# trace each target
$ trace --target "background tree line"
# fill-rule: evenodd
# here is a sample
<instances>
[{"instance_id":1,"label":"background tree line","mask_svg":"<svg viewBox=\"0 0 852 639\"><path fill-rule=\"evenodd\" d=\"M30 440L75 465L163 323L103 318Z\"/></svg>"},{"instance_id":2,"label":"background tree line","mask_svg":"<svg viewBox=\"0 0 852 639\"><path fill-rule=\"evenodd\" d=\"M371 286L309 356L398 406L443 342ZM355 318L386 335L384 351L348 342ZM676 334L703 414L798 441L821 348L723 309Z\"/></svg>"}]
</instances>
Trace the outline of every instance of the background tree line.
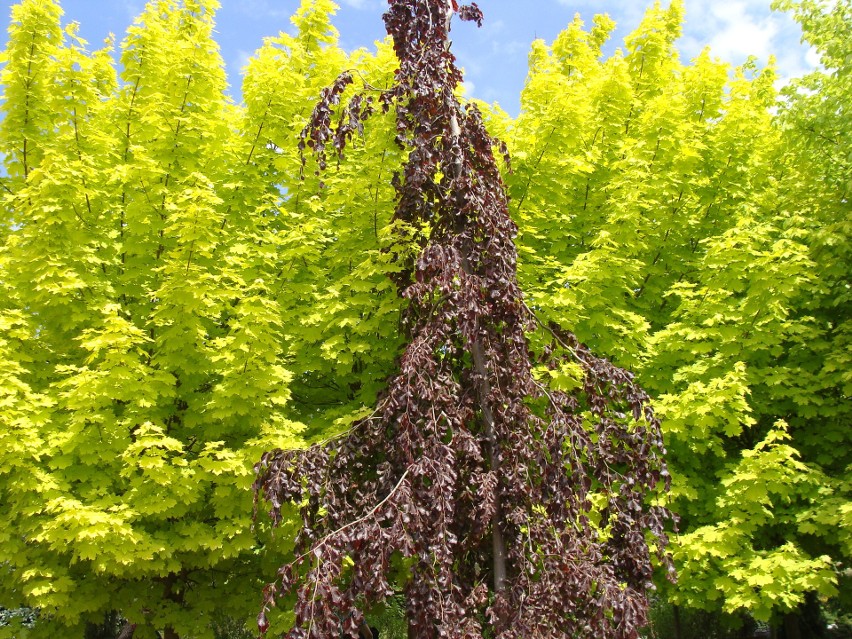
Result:
<instances>
[{"instance_id":1,"label":"background tree line","mask_svg":"<svg viewBox=\"0 0 852 639\"><path fill-rule=\"evenodd\" d=\"M347 148L346 161L319 176L311 158L304 167L296 143L321 89L348 67L368 86L387 87L397 61L389 44L348 53L338 47L331 0L304 0L293 19L298 34L268 38L248 64L239 106L230 100L214 34L215 0L151 1L120 43L90 52L53 0L25 0L14 8L2 77L4 96L0 143L5 158L0 229L0 606L39 609L38 621L9 616L0 637L78 637L115 615L136 624L136 636L213 637L232 619L254 619L259 587L290 553L287 527L272 534L262 516L252 528L251 469L265 449L304 445L344 430L374 404L400 348L400 302L388 273L401 267L393 257L416 251L419 229L394 229L391 177L403 160L390 115L372 118L369 132ZM707 51L687 64L674 47L684 17L681 1L653 8L614 56L600 53L614 25L599 15L588 29L577 19L551 43L534 41L518 118L482 104L491 131L507 143L514 161L504 173L519 234L520 276L529 306L569 327L597 352L636 372L662 419L674 483L670 507L681 515L680 534L672 537L678 584L660 583L660 598L675 606L672 625L698 610L717 624L771 622L794 638L799 618L849 610L852 324L850 320L850 134L852 9L849 2L782 1L820 54L823 68L776 92L773 65L730 68ZM542 371L567 388L576 382L577 370Z\"/></svg>"}]
</instances>

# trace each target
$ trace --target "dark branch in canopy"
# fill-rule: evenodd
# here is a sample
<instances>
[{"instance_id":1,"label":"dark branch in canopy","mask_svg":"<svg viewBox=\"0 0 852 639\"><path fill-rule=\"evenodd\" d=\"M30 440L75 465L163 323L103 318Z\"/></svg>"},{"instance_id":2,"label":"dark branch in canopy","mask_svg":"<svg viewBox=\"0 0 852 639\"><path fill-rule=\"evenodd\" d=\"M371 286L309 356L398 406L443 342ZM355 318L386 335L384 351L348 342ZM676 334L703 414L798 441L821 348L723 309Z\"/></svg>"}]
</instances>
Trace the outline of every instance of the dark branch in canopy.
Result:
<instances>
[{"instance_id":1,"label":"dark branch in canopy","mask_svg":"<svg viewBox=\"0 0 852 639\"><path fill-rule=\"evenodd\" d=\"M300 504L302 521L296 544L299 557L278 571L278 580L265 589L260 625L264 629L267 609L281 598L294 596L295 624L288 638L357 636L366 611L403 587L413 637L635 637L646 619L648 589L652 587L652 542L660 562L671 572L664 523L671 513L650 503L650 497L669 483L659 425L633 375L597 357L560 326L538 327L519 290L516 275L515 223L509 217L505 191L492 150L497 146L474 105L461 105L454 92L462 76L447 45L451 14L480 23L482 15L476 5L458 8L454 0L392 0L384 18L399 60L394 86L377 99L383 110L395 109L397 142L411 152L395 183L397 195L396 219L411 223L430 222L430 235L417 261L396 281L409 304L404 318L408 344L372 416L357 423L345 436L307 450L266 452L258 466L255 490L270 502L273 522L280 523L284 504ZM332 116L353 77L345 73L323 94L301 139L324 163L329 143L339 154L374 109L373 99L357 93L344 107L335 127ZM568 363L581 367L582 377L574 391L551 389L534 377L533 367L554 371ZM551 344L535 360L526 336L534 330L545 330Z\"/></svg>"}]
</instances>

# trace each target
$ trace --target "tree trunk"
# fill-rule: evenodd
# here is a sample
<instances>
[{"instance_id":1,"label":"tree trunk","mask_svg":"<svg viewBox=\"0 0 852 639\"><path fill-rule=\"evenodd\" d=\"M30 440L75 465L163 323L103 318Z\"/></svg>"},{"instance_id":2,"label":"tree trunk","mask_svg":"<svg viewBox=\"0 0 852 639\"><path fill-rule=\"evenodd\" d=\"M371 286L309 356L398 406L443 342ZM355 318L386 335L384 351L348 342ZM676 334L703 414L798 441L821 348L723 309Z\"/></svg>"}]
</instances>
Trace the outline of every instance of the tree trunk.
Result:
<instances>
[{"instance_id":1,"label":"tree trunk","mask_svg":"<svg viewBox=\"0 0 852 639\"><path fill-rule=\"evenodd\" d=\"M407 633L406 635L407 639L418 639L418 635L416 627L413 623L410 613L407 617L408 621Z\"/></svg>"},{"instance_id":2,"label":"tree trunk","mask_svg":"<svg viewBox=\"0 0 852 639\"><path fill-rule=\"evenodd\" d=\"M488 445L491 469L499 478L499 469L500 465L494 428L494 417L487 399L490 393L490 386L487 376L487 369L481 343L477 339L472 348L473 363L480 380L478 391ZM502 511L500 495L498 486L495 498L495 511L492 523L492 542L493 580L494 590L497 594L504 589L507 575L506 568L506 546L500 526Z\"/></svg>"},{"instance_id":3,"label":"tree trunk","mask_svg":"<svg viewBox=\"0 0 852 639\"><path fill-rule=\"evenodd\" d=\"M163 581L164 585L164 599L179 605L183 605L183 590L176 590L180 578L181 584L185 578L184 572L180 576L174 573L170 573ZM163 639L180 639L179 635L175 629L170 624L164 627L163 635Z\"/></svg>"},{"instance_id":4,"label":"tree trunk","mask_svg":"<svg viewBox=\"0 0 852 639\"><path fill-rule=\"evenodd\" d=\"M682 628L681 623L680 610L679 606L675 605L672 607L673 611L674 639L682 639Z\"/></svg>"},{"instance_id":5,"label":"tree trunk","mask_svg":"<svg viewBox=\"0 0 852 639\"><path fill-rule=\"evenodd\" d=\"M791 612L784 615L783 621L784 625L785 639L802 639L802 636L799 621L799 615L795 612Z\"/></svg>"},{"instance_id":6,"label":"tree trunk","mask_svg":"<svg viewBox=\"0 0 852 639\"><path fill-rule=\"evenodd\" d=\"M488 398L491 391L482 344L477 338L471 346L471 353L475 370L479 380L477 391L484 424L491 469L499 478L499 459L495 431L495 422ZM501 592L505 587L507 575L506 562L507 553L505 541L500 526L502 512L499 485L495 499L495 511L492 523L492 552L493 586L495 593ZM451 6L452 0L446 0L448 7L446 22L446 33L445 48L449 50L451 43L449 37L450 27L453 11ZM457 139L461 138L461 131L457 116L454 111L450 118L451 135ZM463 258L463 269L468 275L472 274L472 268L468 260ZM456 178L461 174L461 158L456 164Z\"/></svg>"},{"instance_id":7,"label":"tree trunk","mask_svg":"<svg viewBox=\"0 0 852 639\"><path fill-rule=\"evenodd\" d=\"M116 639L131 639L134 635L136 627L136 624L128 622L126 622L120 631Z\"/></svg>"}]
</instances>

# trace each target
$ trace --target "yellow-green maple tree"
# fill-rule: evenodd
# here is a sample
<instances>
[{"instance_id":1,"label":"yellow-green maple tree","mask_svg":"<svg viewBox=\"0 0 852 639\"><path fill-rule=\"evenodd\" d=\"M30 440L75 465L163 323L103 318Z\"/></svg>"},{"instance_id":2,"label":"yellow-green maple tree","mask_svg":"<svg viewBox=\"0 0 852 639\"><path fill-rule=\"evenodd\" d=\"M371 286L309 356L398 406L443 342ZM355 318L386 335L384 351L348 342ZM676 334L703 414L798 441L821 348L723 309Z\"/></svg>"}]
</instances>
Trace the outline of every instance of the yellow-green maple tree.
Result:
<instances>
[{"instance_id":1,"label":"yellow-green maple tree","mask_svg":"<svg viewBox=\"0 0 852 639\"><path fill-rule=\"evenodd\" d=\"M211 637L217 616L253 617L262 553L287 551L287 537L269 547L263 527L251 531L251 468L265 449L300 445L303 416L320 432L377 392L376 364L394 357L394 339L363 341L382 325L394 326L398 304L382 274L388 180L379 163L349 188L360 204L350 207L332 180L324 190L311 175L302 183L296 141L321 87L345 66L356 66L379 84L388 72L388 52L344 54L328 21L335 5L327 0L304 1L293 19L298 34L269 38L248 65L244 86L245 106L232 104L213 31L216 0L152 0L119 43L90 53L72 25L62 28L60 4L51 0L25 0L14 7L2 78L4 119L0 127L0 144L5 158L0 235L0 327L2 427L0 431L0 572L0 602L7 607L26 605L40 610L36 627L0 630L34 636L79 637L84 627L114 610L136 626L137 637L159 630L166 636ZM389 158L396 153L388 143L356 146L350 153ZM320 405L310 393L317 384L334 384Z\"/></svg>"},{"instance_id":2,"label":"yellow-green maple tree","mask_svg":"<svg viewBox=\"0 0 852 639\"><path fill-rule=\"evenodd\" d=\"M614 24L600 15L588 31L578 18L550 44L534 42L519 116L514 122L494 112L494 124L505 131L516 161L508 182L520 228L521 274L532 305L572 327L593 348L634 369L657 396L672 464L674 509L683 516L673 550L680 575L678 585L666 589L672 603L765 619L797 609L807 594L837 595L838 562L848 561L848 548L837 541L849 524L827 512L849 502L843 465L828 458L848 455L849 441L834 430L820 443L821 419L841 424L848 387L837 363L846 329L832 317L826 331L810 312L813 293L833 286L835 298L821 298L825 314L841 298L842 267L824 268L818 260L830 261L818 238L832 236L831 246L843 246L843 206L818 169L804 168L787 129L772 114L776 101L772 64L760 70L753 60L733 70L706 50L686 65L675 47L683 17L683 3L676 0L667 8L655 5L617 53L605 59L600 50ZM833 227L802 220L809 207L835 219ZM799 176L797 191L787 188L790 171ZM826 355L834 364L821 366Z\"/></svg>"}]
</instances>

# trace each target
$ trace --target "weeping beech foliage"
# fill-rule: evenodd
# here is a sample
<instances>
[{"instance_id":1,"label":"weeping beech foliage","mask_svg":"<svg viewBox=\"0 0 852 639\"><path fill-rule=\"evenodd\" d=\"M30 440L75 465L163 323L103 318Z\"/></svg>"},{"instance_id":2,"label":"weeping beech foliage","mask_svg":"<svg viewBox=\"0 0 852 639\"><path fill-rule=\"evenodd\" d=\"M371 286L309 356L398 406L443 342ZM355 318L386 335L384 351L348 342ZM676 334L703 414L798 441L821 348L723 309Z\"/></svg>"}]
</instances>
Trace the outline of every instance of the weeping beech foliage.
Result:
<instances>
[{"instance_id":1,"label":"weeping beech foliage","mask_svg":"<svg viewBox=\"0 0 852 639\"><path fill-rule=\"evenodd\" d=\"M257 622L262 632L268 628L267 611L278 602L294 606L295 618L287 637L357 636L368 610L402 587L406 596L410 637L634 637L645 622L653 554L668 567L664 521L671 515L649 498L668 481L659 424L631 374L596 356L557 324L541 325L523 301L516 277L515 225L508 215L506 195L493 152L497 142L486 132L476 106L460 104L454 92L462 77L448 48L451 16L482 22L479 8L438 0L393 0L384 20L399 62L392 88L379 92L369 87L342 101L354 77L346 72L324 91L302 138L324 167L327 151L343 152L374 110L396 111L397 144L409 157L393 181L397 198L394 220L422 229L422 250L416 260L404 261L392 276L407 303L402 324L407 343L398 368L370 415L354 423L344 435L302 451L271 450L257 466L256 491L270 502L273 522L286 521L287 503L299 504L302 524L296 540L297 557L278 571L278 579L264 589L264 607ZM528 339L535 331L546 346L534 361Z\"/></svg>"}]
</instances>

